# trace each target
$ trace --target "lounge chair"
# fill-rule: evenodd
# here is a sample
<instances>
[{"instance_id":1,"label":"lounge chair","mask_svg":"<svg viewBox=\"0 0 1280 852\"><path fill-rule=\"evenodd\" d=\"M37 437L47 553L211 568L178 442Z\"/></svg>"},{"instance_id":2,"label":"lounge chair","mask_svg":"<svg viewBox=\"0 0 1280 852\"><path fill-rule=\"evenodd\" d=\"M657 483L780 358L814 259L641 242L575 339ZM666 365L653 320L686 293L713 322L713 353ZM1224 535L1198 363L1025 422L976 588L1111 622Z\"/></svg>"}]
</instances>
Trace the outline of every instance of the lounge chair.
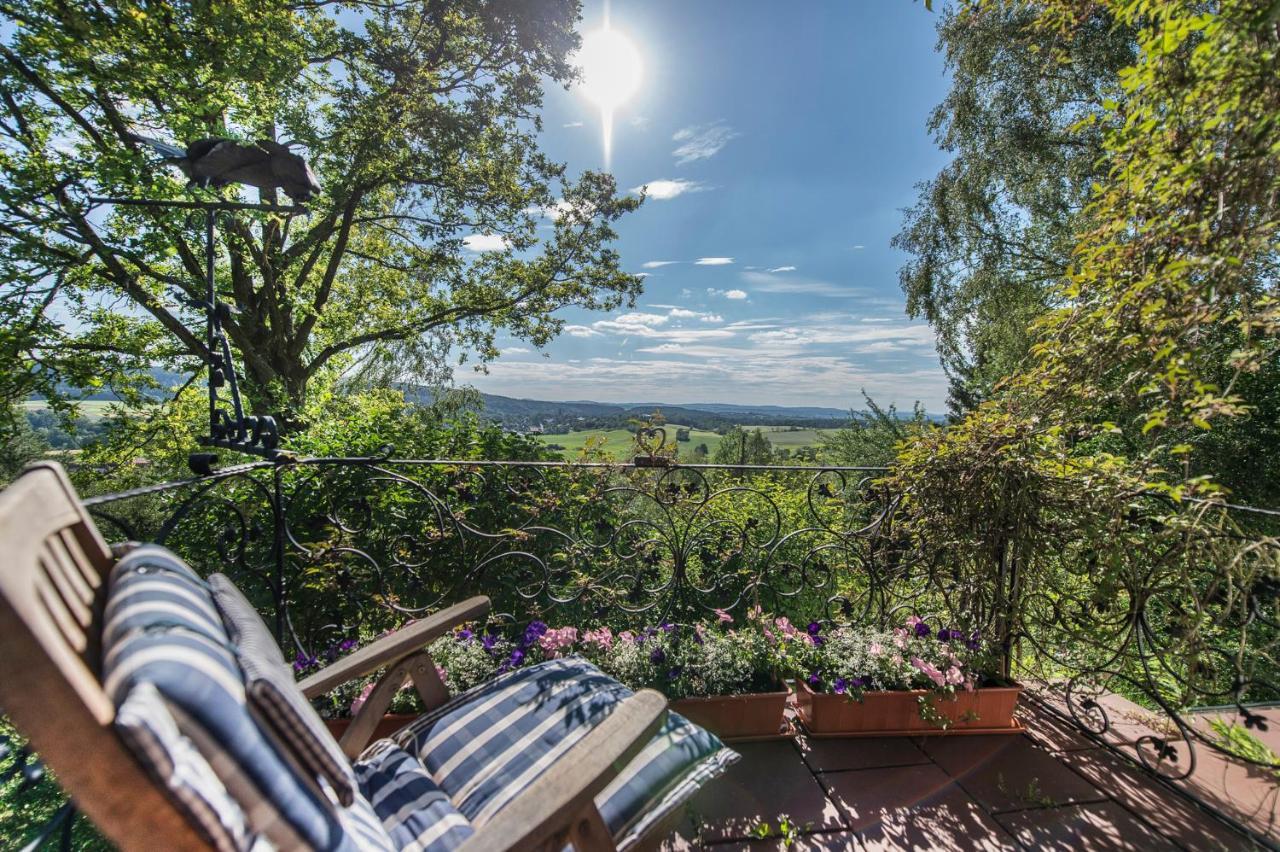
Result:
<instances>
[{"instance_id":1,"label":"lounge chair","mask_svg":"<svg viewBox=\"0 0 1280 852\"><path fill-rule=\"evenodd\" d=\"M528 850L549 849L610 850L632 846L737 757L711 735L666 710L666 699L649 689L633 693L579 659L556 660L508 673L461 696L450 697L426 649L432 640L488 611L488 599L472 598L380 638L295 685L266 629L226 577L202 578L166 550L146 545L118 557L103 540L58 464L38 464L0 495L0 708L38 752L82 812L120 849L267 849L271 848ZM381 670L386 670L339 742L314 734L319 721L305 699ZM430 710L394 737L368 744L395 691L409 680Z\"/></svg>"}]
</instances>

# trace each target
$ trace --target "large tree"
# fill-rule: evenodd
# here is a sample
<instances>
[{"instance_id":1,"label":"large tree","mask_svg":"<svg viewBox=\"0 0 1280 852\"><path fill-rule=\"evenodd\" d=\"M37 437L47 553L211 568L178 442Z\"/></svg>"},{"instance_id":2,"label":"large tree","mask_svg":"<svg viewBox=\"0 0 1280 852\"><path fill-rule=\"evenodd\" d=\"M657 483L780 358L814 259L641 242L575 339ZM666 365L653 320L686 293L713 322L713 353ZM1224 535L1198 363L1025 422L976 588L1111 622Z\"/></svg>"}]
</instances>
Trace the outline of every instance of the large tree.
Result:
<instances>
[{"instance_id":1,"label":"large tree","mask_svg":"<svg viewBox=\"0 0 1280 852\"><path fill-rule=\"evenodd\" d=\"M1074 127L1083 119L1101 112L1104 100L1119 90L1119 70L1134 61L1135 43L1132 28L1117 25L1104 4L1094 4L1077 23L1076 37L1066 41L1038 26L1038 14L1031 3L964 3L943 13L937 42L952 76L951 90L930 116L929 127L941 148L954 156L935 178L922 184L917 203L909 209L894 245L911 255L899 274L910 314L927 318L938 334L940 357L951 381L951 406L957 414L990 395L993 385L1016 369L1030 346L1029 322L1049 307L1068 264L1080 218L1092 186L1104 173L1101 126Z\"/></svg>"},{"instance_id":2,"label":"large tree","mask_svg":"<svg viewBox=\"0 0 1280 852\"><path fill-rule=\"evenodd\" d=\"M541 344L559 332L555 310L570 305L607 309L635 297L641 280L620 271L610 224L639 202L617 194L612 177L588 172L575 181L540 151L537 138L544 85L571 81L578 0L455 0L316 2L95 0L89 3L0 0L6 34L0 46L0 402L11 403L34 391L55 393L57 381L129 389L141 371L159 364L195 373L206 356L199 314L186 300L202 298L203 254L199 224L182 212L96 206L90 196L234 198L235 189L194 191L137 136L185 142L206 137L291 141L313 165L324 188L306 215L235 214L219 219L218 292L236 311L225 323L254 409L296 411L317 383L360 376L382 382L434 373L462 358L490 359L499 330Z\"/></svg>"}]
</instances>

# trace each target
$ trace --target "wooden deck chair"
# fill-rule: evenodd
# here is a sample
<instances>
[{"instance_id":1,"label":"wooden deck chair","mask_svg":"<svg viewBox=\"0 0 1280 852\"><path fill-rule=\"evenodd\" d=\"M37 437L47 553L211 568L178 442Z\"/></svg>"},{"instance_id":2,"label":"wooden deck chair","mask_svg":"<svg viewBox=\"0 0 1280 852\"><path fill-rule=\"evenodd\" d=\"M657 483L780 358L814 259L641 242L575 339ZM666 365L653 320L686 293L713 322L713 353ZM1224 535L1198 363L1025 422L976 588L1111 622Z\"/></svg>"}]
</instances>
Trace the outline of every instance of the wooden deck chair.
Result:
<instances>
[{"instance_id":1,"label":"wooden deck chair","mask_svg":"<svg viewBox=\"0 0 1280 852\"><path fill-rule=\"evenodd\" d=\"M0 709L34 748L81 811L120 849L209 849L209 844L120 740L113 726L116 710L100 683L100 655L106 579L115 560L59 465L44 463L33 466L0 496ZM567 842L586 850L615 848L594 799L652 738L666 718L666 700L656 692L642 691L620 702L614 711L475 832L462 847L469 852L481 850L560 848ZM488 599L475 598L378 640L316 674L302 684L308 697L386 667L390 674L375 689L341 742L347 755L360 753L394 692L410 678L432 705L448 698L422 648L433 639L487 610Z\"/></svg>"}]
</instances>

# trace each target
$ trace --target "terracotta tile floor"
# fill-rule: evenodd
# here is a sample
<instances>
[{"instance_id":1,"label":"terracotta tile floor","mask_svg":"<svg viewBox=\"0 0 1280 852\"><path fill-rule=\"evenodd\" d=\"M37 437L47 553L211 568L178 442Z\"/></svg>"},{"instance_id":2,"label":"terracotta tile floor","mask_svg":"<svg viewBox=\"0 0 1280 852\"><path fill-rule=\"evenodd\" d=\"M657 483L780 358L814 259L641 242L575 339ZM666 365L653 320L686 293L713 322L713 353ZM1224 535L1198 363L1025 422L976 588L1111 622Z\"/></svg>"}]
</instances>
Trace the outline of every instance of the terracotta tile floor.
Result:
<instances>
[{"instance_id":1,"label":"terracotta tile floor","mask_svg":"<svg viewBox=\"0 0 1280 852\"><path fill-rule=\"evenodd\" d=\"M1146 851L1254 848L1247 840L1196 810L1191 803L1155 784L1129 764L1074 733L1045 712L1024 708L1020 713L1028 730L1024 735L873 739L800 739L735 745L743 759L723 778L704 789L646 848L653 850L853 850L908 849L953 850L1041 849L1053 850L1130 849Z\"/></svg>"}]
</instances>

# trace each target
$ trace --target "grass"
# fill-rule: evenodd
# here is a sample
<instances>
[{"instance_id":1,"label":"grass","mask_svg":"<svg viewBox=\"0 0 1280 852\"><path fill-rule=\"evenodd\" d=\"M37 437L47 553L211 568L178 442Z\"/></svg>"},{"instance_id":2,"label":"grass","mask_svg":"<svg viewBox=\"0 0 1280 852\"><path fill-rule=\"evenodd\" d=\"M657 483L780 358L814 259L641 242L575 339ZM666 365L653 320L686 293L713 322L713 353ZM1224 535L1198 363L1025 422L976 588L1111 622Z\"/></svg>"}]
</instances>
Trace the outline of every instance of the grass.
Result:
<instances>
[{"instance_id":1,"label":"grass","mask_svg":"<svg viewBox=\"0 0 1280 852\"><path fill-rule=\"evenodd\" d=\"M566 434L553 434L537 436L542 443L564 447L560 454L570 460L577 459L590 440L602 441L597 448L616 458L629 457L634 449L635 441L634 434L626 429L621 428L609 430L589 430L577 431ZM684 427L673 424L665 424L667 446L677 444L680 458L687 461L691 459L693 449L704 442L707 446L709 454L713 455L723 437L715 432L692 429L689 442L675 442L676 430Z\"/></svg>"},{"instance_id":2,"label":"grass","mask_svg":"<svg viewBox=\"0 0 1280 852\"><path fill-rule=\"evenodd\" d=\"M624 458L630 455L634 446L634 436L629 430L620 428L609 430L585 430L568 433L536 436L543 444L563 446L561 454L564 458L572 460L578 458L586 445L591 439L604 440L598 447L615 458ZM802 429L796 430L783 426L760 427L775 449L795 449L818 446L821 434L834 432L834 429ZM689 442L678 442L679 458L683 461L692 461L692 449L703 443L708 446L709 455L713 456L722 439L716 432L692 429ZM683 427L667 423L666 428L668 445L674 442L677 429ZM757 427L747 426L748 431Z\"/></svg>"},{"instance_id":3,"label":"grass","mask_svg":"<svg viewBox=\"0 0 1280 852\"><path fill-rule=\"evenodd\" d=\"M78 403L79 411L79 416L91 421L95 421L105 418L109 413L110 406L119 405L118 402L106 400L86 400ZM38 411L48 409L48 404L42 400L26 400L21 403L22 408L27 411Z\"/></svg>"}]
</instances>

